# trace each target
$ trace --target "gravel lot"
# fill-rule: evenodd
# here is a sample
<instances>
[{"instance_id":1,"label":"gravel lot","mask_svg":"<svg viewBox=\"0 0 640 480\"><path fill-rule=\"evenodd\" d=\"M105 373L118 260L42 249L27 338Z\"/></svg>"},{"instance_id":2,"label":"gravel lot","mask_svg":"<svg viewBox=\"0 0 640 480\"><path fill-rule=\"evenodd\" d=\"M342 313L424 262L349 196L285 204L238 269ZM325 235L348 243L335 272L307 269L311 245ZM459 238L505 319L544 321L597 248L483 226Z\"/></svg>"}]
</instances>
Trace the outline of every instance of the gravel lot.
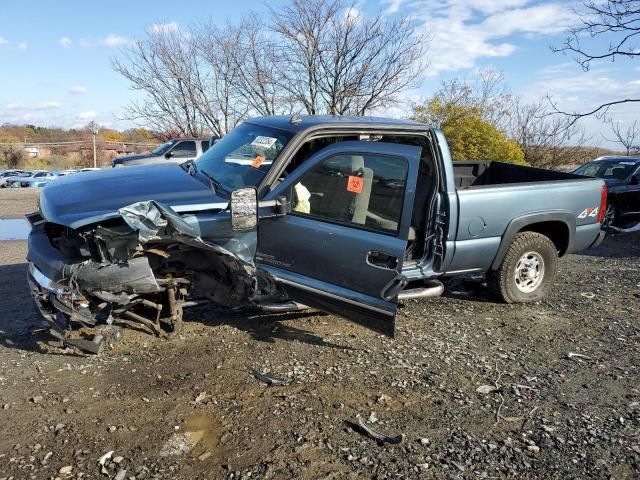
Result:
<instances>
[{"instance_id":1,"label":"gravel lot","mask_svg":"<svg viewBox=\"0 0 640 480\"><path fill-rule=\"evenodd\" d=\"M547 301L524 306L494 303L480 278L464 278L449 284L445 298L407 302L399 312L397 337L390 340L336 317L315 313L272 315L231 315L209 309L191 310L183 334L169 342L132 330L100 356L86 356L64 350L45 333L30 334L40 323L34 314L24 278L26 245L24 241L0 242L0 416L0 478L235 478L388 478L616 478L640 478L640 233L613 236L597 249L562 259L555 289ZM35 208L34 192L0 191L0 218L15 216ZM373 428L388 435L405 435L400 445L381 444L354 428L358 413ZM268 386L251 373L255 370L280 376L284 384Z\"/></svg>"}]
</instances>

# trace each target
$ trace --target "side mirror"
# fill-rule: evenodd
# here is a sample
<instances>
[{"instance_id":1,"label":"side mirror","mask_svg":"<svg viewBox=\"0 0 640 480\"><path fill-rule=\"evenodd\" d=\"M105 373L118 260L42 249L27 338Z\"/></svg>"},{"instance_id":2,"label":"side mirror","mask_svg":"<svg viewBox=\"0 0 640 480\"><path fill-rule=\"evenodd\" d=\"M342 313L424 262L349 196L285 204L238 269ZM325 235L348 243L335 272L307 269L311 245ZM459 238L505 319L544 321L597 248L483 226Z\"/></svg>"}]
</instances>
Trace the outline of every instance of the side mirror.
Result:
<instances>
[{"instance_id":1,"label":"side mirror","mask_svg":"<svg viewBox=\"0 0 640 480\"><path fill-rule=\"evenodd\" d=\"M232 230L247 230L255 228L258 222L258 213L257 190L254 186L232 190L230 198L230 203Z\"/></svg>"},{"instance_id":2,"label":"side mirror","mask_svg":"<svg viewBox=\"0 0 640 480\"><path fill-rule=\"evenodd\" d=\"M170 151L168 152L164 155L167 159L172 157L173 155L174 154Z\"/></svg>"},{"instance_id":3,"label":"side mirror","mask_svg":"<svg viewBox=\"0 0 640 480\"><path fill-rule=\"evenodd\" d=\"M633 175L635 176L632 176L629 182L630 185L638 185L640 182L639 176L637 175Z\"/></svg>"}]
</instances>

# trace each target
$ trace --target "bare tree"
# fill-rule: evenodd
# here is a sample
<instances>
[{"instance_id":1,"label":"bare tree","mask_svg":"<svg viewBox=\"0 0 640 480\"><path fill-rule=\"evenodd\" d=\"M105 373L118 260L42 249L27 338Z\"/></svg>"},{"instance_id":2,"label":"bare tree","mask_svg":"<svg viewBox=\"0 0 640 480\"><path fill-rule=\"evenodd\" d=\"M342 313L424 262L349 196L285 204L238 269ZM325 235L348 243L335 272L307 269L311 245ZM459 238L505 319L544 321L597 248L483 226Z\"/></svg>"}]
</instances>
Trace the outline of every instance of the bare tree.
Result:
<instances>
[{"instance_id":1,"label":"bare tree","mask_svg":"<svg viewBox=\"0 0 640 480\"><path fill-rule=\"evenodd\" d=\"M527 104L517 99L513 104L510 132L520 146L525 156L525 160L532 165L550 167L579 163L584 155L586 146L590 140L586 135L584 129L572 123L572 119L567 117L549 115L548 108L543 100Z\"/></svg>"},{"instance_id":2,"label":"bare tree","mask_svg":"<svg viewBox=\"0 0 640 480\"><path fill-rule=\"evenodd\" d=\"M606 60L614 61L619 58L635 58L640 56L640 51L634 42L640 34L640 0L608 0L604 2L600 0L589 0L584 5L584 9L580 14L578 26L569 29L569 35L563 46L552 50L572 55L585 71L589 70L593 61ZM603 103L583 112L568 112L560 110L552 101L553 106L557 113L561 113L571 118L571 126L582 117L596 114L600 119L604 117L612 106L630 103L640 102L640 98L625 98Z\"/></svg>"},{"instance_id":3,"label":"bare tree","mask_svg":"<svg viewBox=\"0 0 640 480\"><path fill-rule=\"evenodd\" d=\"M273 30L277 35L278 62L281 73L280 86L291 100L300 104L307 113L362 114L369 110L390 104L398 93L413 85L425 67L422 60L427 39L415 33L408 19L389 20L380 15L370 17L360 14L356 8L344 0L293 0L291 5L272 11Z\"/></svg>"},{"instance_id":4,"label":"bare tree","mask_svg":"<svg viewBox=\"0 0 640 480\"><path fill-rule=\"evenodd\" d=\"M280 87L283 81L283 75L277 61L278 55L278 48L267 27L258 15L251 14L244 17L238 26L228 25L227 30L237 46L232 53L232 59L237 68L238 74L234 87L240 97L252 114L263 115L272 115L290 113L294 110L292 101L286 93Z\"/></svg>"},{"instance_id":5,"label":"bare tree","mask_svg":"<svg viewBox=\"0 0 640 480\"><path fill-rule=\"evenodd\" d=\"M290 4L276 11L264 22L257 13L245 17L238 23L219 28L210 22L178 31L151 31L125 50L120 58L113 60L113 68L131 82L131 88L144 93L142 100L129 104L127 117L150 125L156 130L169 131L176 127L182 135L198 136L208 131L223 135L249 115L270 115L304 111L308 113L360 114L391 103L399 93L416 82L424 67L422 60L426 43L425 38L415 33L409 19L388 20L381 15L371 17L360 14L347 0L293 0Z\"/></svg>"},{"instance_id":6,"label":"bare tree","mask_svg":"<svg viewBox=\"0 0 640 480\"><path fill-rule=\"evenodd\" d=\"M611 130L615 137L615 139L611 140L603 136L607 140L619 143L625 149L627 157L640 151L640 145L636 142L640 140L640 129L635 121L625 129L622 128L619 122L614 123L612 119L609 122Z\"/></svg>"}]
</instances>

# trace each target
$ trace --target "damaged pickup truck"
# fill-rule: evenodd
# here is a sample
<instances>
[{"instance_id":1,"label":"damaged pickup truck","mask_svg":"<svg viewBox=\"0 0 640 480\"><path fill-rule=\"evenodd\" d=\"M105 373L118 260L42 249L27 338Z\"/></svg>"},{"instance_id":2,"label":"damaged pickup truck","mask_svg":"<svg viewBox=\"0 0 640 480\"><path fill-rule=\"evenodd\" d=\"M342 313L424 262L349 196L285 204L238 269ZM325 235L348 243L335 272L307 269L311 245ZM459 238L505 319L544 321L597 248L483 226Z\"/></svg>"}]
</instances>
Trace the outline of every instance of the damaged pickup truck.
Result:
<instances>
[{"instance_id":1,"label":"damaged pickup truck","mask_svg":"<svg viewBox=\"0 0 640 480\"><path fill-rule=\"evenodd\" d=\"M243 122L194 162L103 170L86 175L65 177L43 189L38 211L27 216L32 226L29 238L29 281L36 303L55 335L75 346L91 350L91 346L70 342L71 327L101 324L134 325L164 337L180 329L183 309L204 299L222 307L251 307L271 311L285 311L306 306L334 313L392 336L398 300L431 297L443 293L442 279L460 274L486 273L488 285L505 302L539 301L553 284L559 256L593 246L603 239L601 228L607 191L602 180L498 162L452 162L443 133L416 122L364 117L261 117Z\"/></svg>"}]
</instances>

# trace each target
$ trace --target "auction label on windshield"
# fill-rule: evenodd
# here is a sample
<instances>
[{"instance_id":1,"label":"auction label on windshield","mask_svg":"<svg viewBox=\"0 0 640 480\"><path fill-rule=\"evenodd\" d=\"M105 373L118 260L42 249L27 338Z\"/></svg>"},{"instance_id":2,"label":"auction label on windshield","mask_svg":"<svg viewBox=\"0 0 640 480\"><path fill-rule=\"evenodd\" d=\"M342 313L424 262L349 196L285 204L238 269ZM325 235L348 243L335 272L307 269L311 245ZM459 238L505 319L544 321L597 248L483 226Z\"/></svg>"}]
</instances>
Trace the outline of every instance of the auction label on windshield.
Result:
<instances>
[{"instance_id":1,"label":"auction label on windshield","mask_svg":"<svg viewBox=\"0 0 640 480\"><path fill-rule=\"evenodd\" d=\"M257 136L250 145L260 147L266 148L270 148L274 145L277 140L276 138L263 136Z\"/></svg>"},{"instance_id":2,"label":"auction label on windshield","mask_svg":"<svg viewBox=\"0 0 640 480\"><path fill-rule=\"evenodd\" d=\"M258 155L254 160L252 163L252 167L256 168L260 167L265 160L265 157L260 155Z\"/></svg>"}]
</instances>

